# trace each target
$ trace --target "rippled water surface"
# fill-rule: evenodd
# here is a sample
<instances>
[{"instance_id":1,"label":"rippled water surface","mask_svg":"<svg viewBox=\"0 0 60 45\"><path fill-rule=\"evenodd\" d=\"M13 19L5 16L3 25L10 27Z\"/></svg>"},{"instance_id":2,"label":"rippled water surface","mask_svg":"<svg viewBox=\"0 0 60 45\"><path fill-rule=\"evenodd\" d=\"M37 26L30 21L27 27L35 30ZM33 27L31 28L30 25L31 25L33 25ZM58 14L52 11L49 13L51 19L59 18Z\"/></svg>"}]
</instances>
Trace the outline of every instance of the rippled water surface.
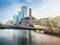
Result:
<instances>
[{"instance_id":1,"label":"rippled water surface","mask_svg":"<svg viewBox=\"0 0 60 45\"><path fill-rule=\"evenodd\" d=\"M25 30L18 29L20 30L16 29L0 29L0 45L60 45L60 37L46 34L37 33L33 31Z\"/></svg>"}]
</instances>

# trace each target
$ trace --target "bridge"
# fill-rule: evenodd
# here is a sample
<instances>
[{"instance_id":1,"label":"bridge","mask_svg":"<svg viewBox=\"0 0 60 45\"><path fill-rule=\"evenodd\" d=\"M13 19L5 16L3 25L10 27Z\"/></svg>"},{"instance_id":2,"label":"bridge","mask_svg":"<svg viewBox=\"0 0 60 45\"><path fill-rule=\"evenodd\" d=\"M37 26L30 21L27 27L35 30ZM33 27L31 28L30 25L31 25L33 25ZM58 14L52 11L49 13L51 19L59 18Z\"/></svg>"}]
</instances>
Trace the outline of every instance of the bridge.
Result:
<instances>
[{"instance_id":1,"label":"bridge","mask_svg":"<svg viewBox=\"0 0 60 45\"><path fill-rule=\"evenodd\" d=\"M31 30L47 30L42 28L41 28L29 27L23 27L13 26L15 27L11 26L12 27L8 26L10 27L1 27L0 29L20 29Z\"/></svg>"},{"instance_id":2,"label":"bridge","mask_svg":"<svg viewBox=\"0 0 60 45\"><path fill-rule=\"evenodd\" d=\"M3 26L5 27L0 27L0 29L18 29L29 30L36 30L43 31L47 33L53 34L57 34L60 35L60 29L56 29L46 28L41 28L31 27L27 27L15 26Z\"/></svg>"},{"instance_id":3,"label":"bridge","mask_svg":"<svg viewBox=\"0 0 60 45\"><path fill-rule=\"evenodd\" d=\"M20 29L31 30L42 30L40 31L45 30L49 30L45 28L40 28L32 27L28 27L24 26L26 27L22 26L24 27L20 26L3 26L5 27L0 27L0 29Z\"/></svg>"}]
</instances>

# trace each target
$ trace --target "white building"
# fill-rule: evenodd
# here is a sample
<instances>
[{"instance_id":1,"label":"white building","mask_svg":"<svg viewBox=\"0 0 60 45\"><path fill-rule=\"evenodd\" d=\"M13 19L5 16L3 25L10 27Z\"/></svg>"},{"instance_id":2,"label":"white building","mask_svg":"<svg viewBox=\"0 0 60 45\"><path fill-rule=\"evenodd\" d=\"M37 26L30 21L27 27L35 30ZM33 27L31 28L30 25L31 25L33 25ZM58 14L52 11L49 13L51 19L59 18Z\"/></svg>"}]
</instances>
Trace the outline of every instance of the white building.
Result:
<instances>
[{"instance_id":1,"label":"white building","mask_svg":"<svg viewBox=\"0 0 60 45\"><path fill-rule=\"evenodd\" d=\"M6 25L13 25L13 21L10 20L6 22Z\"/></svg>"}]
</instances>

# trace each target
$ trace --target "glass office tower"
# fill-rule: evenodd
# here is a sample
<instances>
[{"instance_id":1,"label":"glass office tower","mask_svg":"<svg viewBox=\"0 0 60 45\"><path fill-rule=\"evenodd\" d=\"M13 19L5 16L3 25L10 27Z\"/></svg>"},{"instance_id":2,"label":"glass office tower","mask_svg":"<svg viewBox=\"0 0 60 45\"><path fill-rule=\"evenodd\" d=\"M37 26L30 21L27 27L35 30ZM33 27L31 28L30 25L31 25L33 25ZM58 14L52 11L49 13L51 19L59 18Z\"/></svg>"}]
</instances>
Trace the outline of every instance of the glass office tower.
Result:
<instances>
[{"instance_id":1,"label":"glass office tower","mask_svg":"<svg viewBox=\"0 0 60 45\"><path fill-rule=\"evenodd\" d=\"M23 17L22 12L20 10L18 13L18 22L20 22L20 21Z\"/></svg>"},{"instance_id":2,"label":"glass office tower","mask_svg":"<svg viewBox=\"0 0 60 45\"><path fill-rule=\"evenodd\" d=\"M28 10L27 6L23 6L21 7L21 11L24 19L24 17L27 17L27 10Z\"/></svg>"},{"instance_id":3,"label":"glass office tower","mask_svg":"<svg viewBox=\"0 0 60 45\"><path fill-rule=\"evenodd\" d=\"M18 17L19 16L15 15L13 17L13 24L17 24L18 22Z\"/></svg>"},{"instance_id":4,"label":"glass office tower","mask_svg":"<svg viewBox=\"0 0 60 45\"><path fill-rule=\"evenodd\" d=\"M22 18L28 17L27 16L27 10L28 10L27 6L22 6L21 9L22 10L18 12L18 15L14 15L13 18L13 24L18 24Z\"/></svg>"}]
</instances>

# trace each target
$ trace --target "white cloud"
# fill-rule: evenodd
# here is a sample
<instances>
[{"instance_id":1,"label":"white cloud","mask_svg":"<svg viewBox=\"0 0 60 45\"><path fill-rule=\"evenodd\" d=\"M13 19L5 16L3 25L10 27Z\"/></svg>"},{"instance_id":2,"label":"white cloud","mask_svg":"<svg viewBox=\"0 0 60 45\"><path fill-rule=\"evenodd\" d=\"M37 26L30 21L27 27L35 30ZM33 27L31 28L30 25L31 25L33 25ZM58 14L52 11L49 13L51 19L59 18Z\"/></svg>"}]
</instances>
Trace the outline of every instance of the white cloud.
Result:
<instances>
[{"instance_id":1,"label":"white cloud","mask_svg":"<svg viewBox=\"0 0 60 45\"><path fill-rule=\"evenodd\" d=\"M0 30L0 36L1 36L10 40L14 39L13 38L13 30Z\"/></svg>"},{"instance_id":2,"label":"white cloud","mask_svg":"<svg viewBox=\"0 0 60 45\"><path fill-rule=\"evenodd\" d=\"M43 0L25 0L29 3L33 3L40 2Z\"/></svg>"},{"instance_id":3,"label":"white cloud","mask_svg":"<svg viewBox=\"0 0 60 45\"><path fill-rule=\"evenodd\" d=\"M59 15L60 15L60 0L45 0L45 1L42 6L38 6L38 9L34 9L33 11L33 15L38 18L47 17L53 17Z\"/></svg>"},{"instance_id":4,"label":"white cloud","mask_svg":"<svg viewBox=\"0 0 60 45\"><path fill-rule=\"evenodd\" d=\"M22 10L21 9L21 4L17 3L13 3L12 5L8 7L1 11L0 10L0 14L1 18L0 16L0 22L4 23L9 20L13 20L13 15L18 15L18 11Z\"/></svg>"},{"instance_id":5,"label":"white cloud","mask_svg":"<svg viewBox=\"0 0 60 45\"><path fill-rule=\"evenodd\" d=\"M44 17L53 17L58 15L60 15L60 0L26 0L26 3L32 3L33 5L31 5L31 8L32 8L32 13L34 17L37 17L37 18L44 18ZM21 4L18 2L18 0L15 1L13 4L5 9L5 11L3 11L5 15L8 15L6 17L8 17L6 18L7 21L9 19L9 20L12 19L12 17L13 15L17 15L19 10L20 11L21 7L23 4ZM41 3L40 1L42 1ZM29 5L29 4L26 4ZM7 19L7 18L9 18ZM39 3L40 2L40 3ZM30 7L30 6L29 7Z\"/></svg>"}]
</instances>

